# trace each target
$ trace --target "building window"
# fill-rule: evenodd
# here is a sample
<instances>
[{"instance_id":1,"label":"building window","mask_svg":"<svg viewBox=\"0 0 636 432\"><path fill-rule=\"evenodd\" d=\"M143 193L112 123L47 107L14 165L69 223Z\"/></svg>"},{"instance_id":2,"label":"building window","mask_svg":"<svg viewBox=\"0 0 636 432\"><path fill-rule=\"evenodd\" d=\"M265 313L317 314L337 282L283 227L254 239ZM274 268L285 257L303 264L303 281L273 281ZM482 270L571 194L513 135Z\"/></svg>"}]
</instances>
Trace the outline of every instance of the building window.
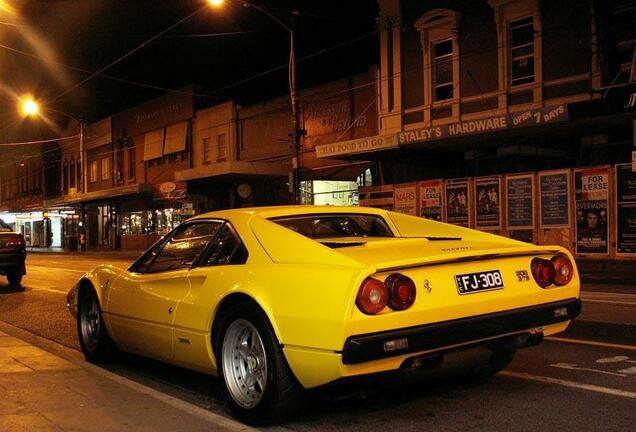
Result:
<instances>
[{"instance_id":1,"label":"building window","mask_svg":"<svg viewBox=\"0 0 636 432\"><path fill-rule=\"evenodd\" d=\"M423 77L424 103L423 122L429 122L433 119L439 119L445 117L459 117L459 101L460 96L459 63L460 50L459 43L459 24L462 16L459 12L448 9L433 9L420 17L415 23L415 27L419 32L423 55ZM443 115L436 109L443 105ZM437 102L441 102L434 108L430 106Z\"/></svg>"},{"instance_id":2,"label":"building window","mask_svg":"<svg viewBox=\"0 0 636 432\"><path fill-rule=\"evenodd\" d=\"M97 180L98 174L97 176L98 169L98 165L96 160L94 160L90 162L90 182L93 183L97 182Z\"/></svg>"},{"instance_id":3,"label":"building window","mask_svg":"<svg viewBox=\"0 0 636 432\"><path fill-rule=\"evenodd\" d=\"M433 93L434 101L439 101L453 98L453 66L452 62L453 50L453 42L451 38L447 40L438 42L432 44L432 73Z\"/></svg>"},{"instance_id":4,"label":"building window","mask_svg":"<svg viewBox=\"0 0 636 432\"><path fill-rule=\"evenodd\" d=\"M217 136L217 161L225 161L227 158L227 143L226 134L220 134L218 135Z\"/></svg>"},{"instance_id":5,"label":"building window","mask_svg":"<svg viewBox=\"0 0 636 432\"><path fill-rule=\"evenodd\" d=\"M210 163L211 161L211 138L209 137L205 137L207 138L203 138L203 162L206 163Z\"/></svg>"},{"instance_id":6,"label":"building window","mask_svg":"<svg viewBox=\"0 0 636 432\"><path fill-rule=\"evenodd\" d=\"M70 188L76 188L76 169L75 162L74 158L71 158L69 174L70 174L69 187Z\"/></svg>"},{"instance_id":7,"label":"building window","mask_svg":"<svg viewBox=\"0 0 636 432\"><path fill-rule=\"evenodd\" d=\"M67 193L69 185L68 182L68 174L69 169L68 162L65 158L63 166L62 179L62 186L64 193Z\"/></svg>"},{"instance_id":8,"label":"building window","mask_svg":"<svg viewBox=\"0 0 636 432\"><path fill-rule=\"evenodd\" d=\"M533 17L529 17L513 21L509 23L510 33L511 85L513 86L535 82L535 61L534 38L534 28Z\"/></svg>"},{"instance_id":9,"label":"building window","mask_svg":"<svg viewBox=\"0 0 636 432\"><path fill-rule=\"evenodd\" d=\"M134 146L130 146L127 148L128 158L128 179L134 179L136 174L135 148Z\"/></svg>"},{"instance_id":10,"label":"building window","mask_svg":"<svg viewBox=\"0 0 636 432\"><path fill-rule=\"evenodd\" d=\"M102 158L101 161L101 179L104 180L109 180L111 177L111 162L110 158Z\"/></svg>"}]
</instances>

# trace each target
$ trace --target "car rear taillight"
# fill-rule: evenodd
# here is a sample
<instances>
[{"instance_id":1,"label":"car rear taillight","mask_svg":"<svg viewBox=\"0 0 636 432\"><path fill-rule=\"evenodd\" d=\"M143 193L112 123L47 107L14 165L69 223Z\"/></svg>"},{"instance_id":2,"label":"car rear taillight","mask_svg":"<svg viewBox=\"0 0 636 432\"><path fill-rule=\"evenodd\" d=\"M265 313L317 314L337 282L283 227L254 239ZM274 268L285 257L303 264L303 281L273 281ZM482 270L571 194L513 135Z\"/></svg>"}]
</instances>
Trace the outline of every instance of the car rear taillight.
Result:
<instances>
[{"instance_id":1,"label":"car rear taillight","mask_svg":"<svg viewBox=\"0 0 636 432\"><path fill-rule=\"evenodd\" d=\"M416 296L416 286L412 279L399 273L395 273L388 276L385 281L385 285L387 288L389 297L388 302L389 307L394 310L404 310L410 307L414 303Z\"/></svg>"},{"instance_id":2,"label":"car rear taillight","mask_svg":"<svg viewBox=\"0 0 636 432\"><path fill-rule=\"evenodd\" d=\"M568 284L572 280L574 272L573 264L566 256L562 255L554 256L551 261L555 269L554 284L561 286Z\"/></svg>"},{"instance_id":3,"label":"car rear taillight","mask_svg":"<svg viewBox=\"0 0 636 432\"><path fill-rule=\"evenodd\" d=\"M553 284L555 280L555 275L556 273L554 264L549 260L538 258L534 258L531 263L531 271L534 278L538 285L545 288Z\"/></svg>"},{"instance_id":4,"label":"car rear taillight","mask_svg":"<svg viewBox=\"0 0 636 432\"><path fill-rule=\"evenodd\" d=\"M22 235L13 235L15 236L8 237L6 241L5 242L5 246L8 247L24 247L25 245L24 239Z\"/></svg>"},{"instance_id":5,"label":"car rear taillight","mask_svg":"<svg viewBox=\"0 0 636 432\"><path fill-rule=\"evenodd\" d=\"M383 310L386 306L389 298L387 287L381 281L371 278L366 278L363 282L357 294L356 303L357 307L364 313L370 315L376 314Z\"/></svg>"}]
</instances>

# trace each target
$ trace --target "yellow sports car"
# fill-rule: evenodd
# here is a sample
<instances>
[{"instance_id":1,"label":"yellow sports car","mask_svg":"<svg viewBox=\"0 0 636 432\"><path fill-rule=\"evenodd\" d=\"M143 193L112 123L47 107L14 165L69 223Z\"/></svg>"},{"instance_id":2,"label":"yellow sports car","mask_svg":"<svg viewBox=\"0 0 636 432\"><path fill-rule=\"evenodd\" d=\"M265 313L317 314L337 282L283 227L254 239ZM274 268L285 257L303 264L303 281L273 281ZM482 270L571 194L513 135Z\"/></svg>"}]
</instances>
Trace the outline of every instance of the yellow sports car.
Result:
<instances>
[{"instance_id":1,"label":"yellow sports car","mask_svg":"<svg viewBox=\"0 0 636 432\"><path fill-rule=\"evenodd\" d=\"M106 361L115 347L220 377L231 407L245 422L261 424L280 421L300 409L303 389L314 388L344 378L410 368L430 369L435 372L453 369L458 361L464 370L482 374L494 374L509 364L517 348L539 344L544 336L563 331L580 312L579 281L573 258L566 249L528 244L482 232L374 208L291 206L227 210L203 214L183 223L145 252L127 271L103 264L86 274L68 294L68 304L76 319L81 347L88 361Z\"/></svg>"}]
</instances>

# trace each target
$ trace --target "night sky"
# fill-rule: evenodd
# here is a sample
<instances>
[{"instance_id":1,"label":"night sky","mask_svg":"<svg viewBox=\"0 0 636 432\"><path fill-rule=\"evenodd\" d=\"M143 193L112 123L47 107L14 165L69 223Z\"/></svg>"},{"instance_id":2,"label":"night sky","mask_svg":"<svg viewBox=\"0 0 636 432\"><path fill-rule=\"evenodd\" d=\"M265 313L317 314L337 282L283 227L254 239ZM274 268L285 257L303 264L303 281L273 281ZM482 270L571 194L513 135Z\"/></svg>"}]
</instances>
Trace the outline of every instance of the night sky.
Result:
<instances>
[{"instance_id":1,"label":"night sky","mask_svg":"<svg viewBox=\"0 0 636 432\"><path fill-rule=\"evenodd\" d=\"M0 0L0 77L0 88L4 97L0 101L0 129L4 138L33 135L25 132L25 124L16 118L14 101L10 94L30 92L53 108L80 115L92 122L164 93L159 90L108 78L103 75L153 86L175 89L194 83L198 106L207 106L223 100L233 99L244 105L288 93L287 68L237 85L232 85L270 69L285 65L289 59L289 34L266 15L235 0L227 0L221 10L208 7L82 86L72 89L79 82L206 4L204 0ZM257 2L288 24L293 10L301 12L296 21L297 34L298 84L303 88L366 71L370 65L378 63L378 37L376 30L377 5L375 0L265 0ZM17 11L13 16L1 6L8 3ZM217 33L236 33L228 35L192 37ZM20 50L33 56L21 54L11 50ZM319 53L308 59L301 59Z\"/></svg>"}]
</instances>

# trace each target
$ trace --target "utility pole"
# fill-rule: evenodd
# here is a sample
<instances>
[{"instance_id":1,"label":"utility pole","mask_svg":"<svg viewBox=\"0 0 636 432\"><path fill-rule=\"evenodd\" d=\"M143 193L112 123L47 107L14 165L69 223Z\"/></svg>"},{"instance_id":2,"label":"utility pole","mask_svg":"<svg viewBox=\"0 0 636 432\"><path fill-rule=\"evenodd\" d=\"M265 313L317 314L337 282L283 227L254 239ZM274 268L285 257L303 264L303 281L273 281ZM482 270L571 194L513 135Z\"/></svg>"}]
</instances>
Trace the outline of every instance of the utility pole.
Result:
<instances>
[{"instance_id":1,"label":"utility pole","mask_svg":"<svg viewBox=\"0 0 636 432\"><path fill-rule=\"evenodd\" d=\"M290 95L293 120L293 135L294 157L292 158L293 178L293 195L295 204L301 204L301 194L300 183L301 185L300 172L301 134L302 134L299 115L296 76L295 47L295 31L296 17L300 14L296 9L292 15L290 31L290 57L289 64L290 86Z\"/></svg>"}]
</instances>

